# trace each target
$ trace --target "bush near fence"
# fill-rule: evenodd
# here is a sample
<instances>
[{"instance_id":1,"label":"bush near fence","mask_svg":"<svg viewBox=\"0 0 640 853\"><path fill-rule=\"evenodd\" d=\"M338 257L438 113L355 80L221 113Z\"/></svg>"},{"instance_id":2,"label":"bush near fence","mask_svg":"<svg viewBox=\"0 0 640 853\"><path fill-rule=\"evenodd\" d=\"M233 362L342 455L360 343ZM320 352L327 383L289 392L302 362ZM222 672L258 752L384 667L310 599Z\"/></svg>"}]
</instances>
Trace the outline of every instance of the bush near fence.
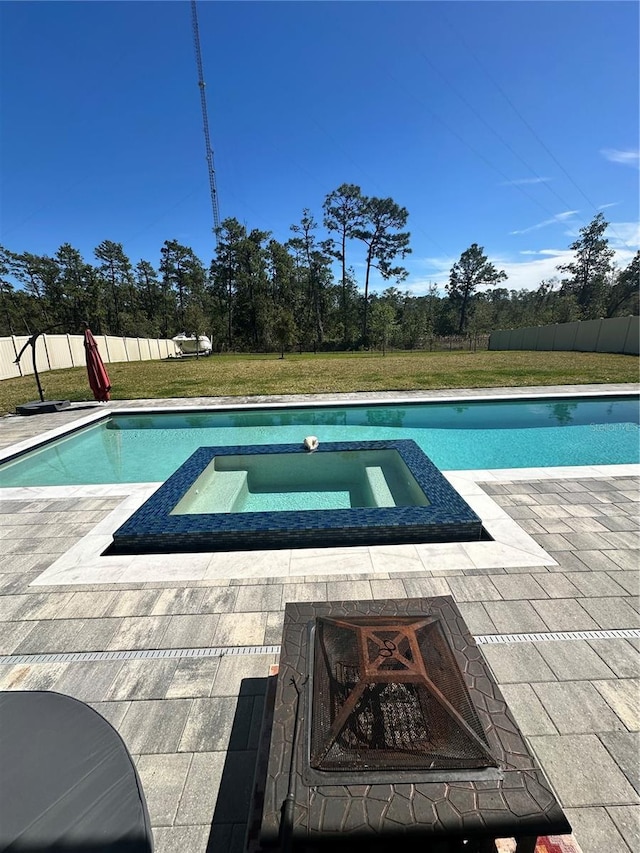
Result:
<instances>
[{"instance_id":1,"label":"bush near fence","mask_svg":"<svg viewBox=\"0 0 640 853\"><path fill-rule=\"evenodd\" d=\"M101 357L105 363L157 360L175 356L177 352L176 344L171 339L151 339L95 335ZM38 373L53 370L82 366L86 364L83 335L55 335L43 334L37 338L35 352ZM30 337L25 335L0 338L0 379L14 378L33 374L32 348L28 346L17 365L14 360Z\"/></svg>"},{"instance_id":2,"label":"bush near fence","mask_svg":"<svg viewBox=\"0 0 640 853\"><path fill-rule=\"evenodd\" d=\"M561 324L496 331L491 333L489 341L489 350L523 350L596 352L640 355L640 316L628 316L593 320L579 321Z\"/></svg>"}]
</instances>

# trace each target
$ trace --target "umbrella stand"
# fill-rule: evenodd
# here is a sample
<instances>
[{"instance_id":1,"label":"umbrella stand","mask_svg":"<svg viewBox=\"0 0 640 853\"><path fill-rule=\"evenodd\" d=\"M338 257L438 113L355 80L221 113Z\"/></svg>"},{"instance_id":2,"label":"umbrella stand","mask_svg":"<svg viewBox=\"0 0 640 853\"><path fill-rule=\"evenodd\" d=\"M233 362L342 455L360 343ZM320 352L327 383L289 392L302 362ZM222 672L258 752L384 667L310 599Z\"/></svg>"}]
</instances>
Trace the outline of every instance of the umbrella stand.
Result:
<instances>
[{"instance_id":1,"label":"umbrella stand","mask_svg":"<svg viewBox=\"0 0 640 853\"><path fill-rule=\"evenodd\" d=\"M33 401L16 406L16 412L21 415L32 415L44 413L49 413L62 410L70 406L70 400L45 401L44 395L36 363L36 341L39 336L54 328L58 327L63 324L56 324L32 335L27 341L14 361L15 364L19 364L21 357L29 345L32 349L32 356L33 370L39 395L39 401Z\"/></svg>"}]
</instances>

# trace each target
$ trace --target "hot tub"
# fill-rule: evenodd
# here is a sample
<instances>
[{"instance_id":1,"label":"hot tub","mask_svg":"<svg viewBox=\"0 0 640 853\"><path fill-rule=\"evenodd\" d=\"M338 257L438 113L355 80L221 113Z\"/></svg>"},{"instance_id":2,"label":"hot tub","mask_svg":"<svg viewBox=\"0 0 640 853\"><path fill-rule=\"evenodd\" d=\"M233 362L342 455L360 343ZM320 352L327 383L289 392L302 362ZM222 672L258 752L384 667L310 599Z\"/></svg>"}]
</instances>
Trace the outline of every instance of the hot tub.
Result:
<instances>
[{"instance_id":1,"label":"hot tub","mask_svg":"<svg viewBox=\"0 0 640 853\"><path fill-rule=\"evenodd\" d=\"M478 540L484 536L480 519L414 441L410 440L324 443L312 454L297 445L200 447L115 533L110 553L155 553L185 551L207 551Z\"/></svg>"}]
</instances>

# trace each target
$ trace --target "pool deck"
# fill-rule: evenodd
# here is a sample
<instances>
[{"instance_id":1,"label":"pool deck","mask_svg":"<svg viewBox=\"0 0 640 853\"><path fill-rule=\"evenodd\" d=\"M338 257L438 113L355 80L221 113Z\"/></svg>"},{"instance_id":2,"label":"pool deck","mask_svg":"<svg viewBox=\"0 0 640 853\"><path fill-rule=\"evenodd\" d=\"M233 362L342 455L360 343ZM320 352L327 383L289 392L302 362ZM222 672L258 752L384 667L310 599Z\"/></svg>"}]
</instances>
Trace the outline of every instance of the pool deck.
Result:
<instances>
[{"instance_id":1,"label":"pool deck","mask_svg":"<svg viewBox=\"0 0 640 853\"><path fill-rule=\"evenodd\" d=\"M150 811L158 853L242 852L259 725L269 667L277 661L285 602L452 595L477 640L525 736L555 790L584 853L638 853L640 849L640 464L566 469L519 469L447 473L493 533L496 542L390 546L102 558L98 556L112 529L154 490L151 485L0 489L0 689L54 689L94 705L119 730L137 762ZM120 401L103 406L86 402L50 415L0 418L0 454L26 446L42 435L100 411L136 408L214 407L222 405L513 397L577 393L639 393L640 385L616 385L367 394Z\"/></svg>"}]
</instances>

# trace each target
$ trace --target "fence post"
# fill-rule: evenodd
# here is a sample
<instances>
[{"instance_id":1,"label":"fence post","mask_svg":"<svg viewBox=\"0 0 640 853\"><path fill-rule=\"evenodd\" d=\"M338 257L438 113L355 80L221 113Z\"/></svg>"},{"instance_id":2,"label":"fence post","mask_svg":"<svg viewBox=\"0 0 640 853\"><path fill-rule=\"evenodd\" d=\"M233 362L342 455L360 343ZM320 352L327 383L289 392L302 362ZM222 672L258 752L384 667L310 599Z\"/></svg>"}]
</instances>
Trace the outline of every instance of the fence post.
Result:
<instances>
[{"instance_id":1,"label":"fence post","mask_svg":"<svg viewBox=\"0 0 640 853\"><path fill-rule=\"evenodd\" d=\"M639 349L638 338L638 318L631 315L628 318L628 325L623 346L622 352L626 354L637 354Z\"/></svg>"},{"instance_id":2,"label":"fence post","mask_svg":"<svg viewBox=\"0 0 640 853\"><path fill-rule=\"evenodd\" d=\"M51 361L49 355L47 343L47 338L46 334L42 334L43 343L44 347L45 355L47 360L48 370L51 370Z\"/></svg>"},{"instance_id":3,"label":"fence post","mask_svg":"<svg viewBox=\"0 0 640 853\"><path fill-rule=\"evenodd\" d=\"M576 326L575 332L571 346L569 349L571 351L575 351L575 345L578 335L580 323L582 321L578 321L577 325Z\"/></svg>"},{"instance_id":4,"label":"fence post","mask_svg":"<svg viewBox=\"0 0 640 853\"><path fill-rule=\"evenodd\" d=\"M18 349L16 343L15 336L11 334L11 339L15 357L17 360L18 353ZM15 362L18 370L20 377L24 376L21 366L21 362Z\"/></svg>"},{"instance_id":5,"label":"fence post","mask_svg":"<svg viewBox=\"0 0 640 853\"><path fill-rule=\"evenodd\" d=\"M594 352L598 352L598 344L601 334L604 322L605 322L603 318L600 318L600 322L599 324L597 333L595 337Z\"/></svg>"}]
</instances>

